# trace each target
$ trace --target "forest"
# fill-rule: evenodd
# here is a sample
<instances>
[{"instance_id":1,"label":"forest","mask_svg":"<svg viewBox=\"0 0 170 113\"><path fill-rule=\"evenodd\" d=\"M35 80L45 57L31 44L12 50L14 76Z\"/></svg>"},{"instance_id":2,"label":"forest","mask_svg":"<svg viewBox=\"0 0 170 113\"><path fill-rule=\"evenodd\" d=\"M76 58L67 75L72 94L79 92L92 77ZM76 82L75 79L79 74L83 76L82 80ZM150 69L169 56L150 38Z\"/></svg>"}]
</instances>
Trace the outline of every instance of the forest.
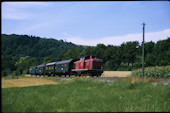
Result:
<instances>
[{"instance_id":1,"label":"forest","mask_svg":"<svg viewBox=\"0 0 170 113\"><path fill-rule=\"evenodd\" d=\"M84 56L92 55L103 60L103 66L104 70L108 70L130 71L139 68L141 68L142 64L142 46L141 42L135 41L125 42L118 46L111 45L97 44L97 46L87 46L77 45L70 42L66 42L62 40L58 40L51 38L45 38L29 35L21 35L13 34L9 35L5 34L1 34L1 76L14 75L25 74L29 73L30 66L57 61L66 60L71 58L75 59L79 59ZM145 62L144 60L145 67L154 66L163 66L170 65L170 36L165 40L160 40L155 43L151 41L149 42L145 42L144 48L145 54Z\"/></svg>"}]
</instances>

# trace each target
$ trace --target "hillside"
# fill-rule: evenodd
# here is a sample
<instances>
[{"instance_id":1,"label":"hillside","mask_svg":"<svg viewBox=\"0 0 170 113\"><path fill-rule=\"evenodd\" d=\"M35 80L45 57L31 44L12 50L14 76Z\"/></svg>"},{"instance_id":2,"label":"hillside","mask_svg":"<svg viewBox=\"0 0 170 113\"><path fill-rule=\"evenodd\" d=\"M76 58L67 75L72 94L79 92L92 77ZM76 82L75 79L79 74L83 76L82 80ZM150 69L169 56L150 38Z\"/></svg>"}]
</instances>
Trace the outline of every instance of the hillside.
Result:
<instances>
[{"instance_id":1,"label":"hillside","mask_svg":"<svg viewBox=\"0 0 170 113\"><path fill-rule=\"evenodd\" d=\"M76 47L76 45L70 42L65 42L62 40L49 39L32 36L24 35L19 35L13 34L9 35L3 34L1 36L1 59L2 61L1 70L15 70L15 63L22 57L32 58L36 58L36 62L32 63L34 65L38 65L38 64L43 62L42 59L43 61L45 56L46 58L47 56L48 60L56 60L57 56L64 50L68 50L74 47Z\"/></svg>"},{"instance_id":2,"label":"hillside","mask_svg":"<svg viewBox=\"0 0 170 113\"><path fill-rule=\"evenodd\" d=\"M25 35L14 35L16 34L8 35L2 34L2 51L3 51L2 55L7 55L9 54L13 56L19 55L22 56L42 57L47 56L57 57L58 55L61 51L71 49L72 47L76 47L76 45L70 42L71 43L65 42L62 41L64 40L57 41L59 40L51 39L42 38L38 37Z\"/></svg>"}]
</instances>

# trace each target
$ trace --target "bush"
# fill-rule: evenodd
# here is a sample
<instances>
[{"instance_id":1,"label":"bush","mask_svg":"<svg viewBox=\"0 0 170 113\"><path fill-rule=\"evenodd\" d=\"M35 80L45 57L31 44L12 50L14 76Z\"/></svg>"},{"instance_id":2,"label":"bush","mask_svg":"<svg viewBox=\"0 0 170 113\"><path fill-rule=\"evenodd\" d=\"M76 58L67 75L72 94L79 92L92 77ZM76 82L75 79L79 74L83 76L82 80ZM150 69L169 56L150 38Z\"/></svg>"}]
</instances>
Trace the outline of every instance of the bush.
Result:
<instances>
[{"instance_id":1,"label":"bush","mask_svg":"<svg viewBox=\"0 0 170 113\"><path fill-rule=\"evenodd\" d=\"M15 76L17 76L17 71L15 71L17 70L13 71L12 75Z\"/></svg>"},{"instance_id":2,"label":"bush","mask_svg":"<svg viewBox=\"0 0 170 113\"><path fill-rule=\"evenodd\" d=\"M166 66L162 66L148 67L144 68L144 77L148 77L161 78L170 78L170 65ZM140 69L132 71L132 76L141 77L142 77L142 70L140 67Z\"/></svg>"},{"instance_id":3,"label":"bush","mask_svg":"<svg viewBox=\"0 0 170 113\"><path fill-rule=\"evenodd\" d=\"M8 69L6 70L2 70L1 72L1 76L7 76L12 72Z\"/></svg>"},{"instance_id":4,"label":"bush","mask_svg":"<svg viewBox=\"0 0 170 113\"><path fill-rule=\"evenodd\" d=\"M28 74L29 73L29 69L25 69L23 72L23 74Z\"/></svg>"}]
</instances>

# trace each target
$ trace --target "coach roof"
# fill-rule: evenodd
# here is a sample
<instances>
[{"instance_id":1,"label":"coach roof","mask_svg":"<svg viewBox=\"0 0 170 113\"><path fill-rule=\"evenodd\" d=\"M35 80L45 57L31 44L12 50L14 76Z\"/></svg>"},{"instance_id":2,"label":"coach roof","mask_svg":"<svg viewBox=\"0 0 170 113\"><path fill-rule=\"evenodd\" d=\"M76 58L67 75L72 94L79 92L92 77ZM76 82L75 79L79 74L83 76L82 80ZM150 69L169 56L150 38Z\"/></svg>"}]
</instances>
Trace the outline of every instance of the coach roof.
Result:
<instances>
[{"instance_id":1,"label":"coach roof","mask_svg":"<svg viewBox=\"0 0 170 113\"><path fill-rule=\"evenodd\" d=\"M36 67L44 67L45 65L46 64L41 64Z\"/></svg>"},{"instance_id":2,"label":"coach roof","mask_svg":"<svg viewBox=\"0 0 170 113\"><path fill-rule=\"evenodd\" d=\"M62 64L69 63L74 59L70 59L68 60L67 60L56 62L56 64Z\"/></svg>"},{"instance_id":3,"label":"coach roof","mask_svg":"<svg viewBox=\"0 0 170 113\"><path fill-rule=\"evenodd\" d=\"M56 64L56 62L52 62L50 63L45 64L47 65L47 66Z\"/></svg>"},{"instance_id":4,"label":"coach roof","mask_svg":"<svg viewBox=\"0 0 170 113\"><path fill-rule=\"evenodd\" d=\"M30 68L36 68L37 66L36 64L35 66L31 66Z\"/></svg>"}]
</instances>

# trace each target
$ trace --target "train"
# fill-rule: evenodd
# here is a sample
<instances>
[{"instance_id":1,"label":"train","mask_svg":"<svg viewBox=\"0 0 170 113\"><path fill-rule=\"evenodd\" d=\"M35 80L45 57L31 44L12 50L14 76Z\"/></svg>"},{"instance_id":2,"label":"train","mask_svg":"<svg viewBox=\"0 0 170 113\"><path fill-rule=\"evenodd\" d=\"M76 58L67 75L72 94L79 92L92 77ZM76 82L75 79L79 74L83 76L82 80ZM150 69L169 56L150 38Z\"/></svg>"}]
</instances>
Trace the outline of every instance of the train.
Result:
<instances>
[{"instance_id":1,"label":"train","mask_svg":"<svg viewBox=\"0 0 170 113\"><path fill-rule=\"evenodd\" d=\"M70 78L71 75L80 76L87 76L85 75L92 76L97 76L97 77L102 75L103 71L103 63L102 59L97 58L92 56L93 55L88 55L90 56L85 56L80 58L80 60L74 59L70 58L72 59L66 60L53 62L45 64L35 65L37 66L31 66L29 70L29 74L38 76L36 75L45 76L43 75L52 76L57 76L61 77L63 74L66 77L68 74Z\"/></svg>"}]
</instances>

